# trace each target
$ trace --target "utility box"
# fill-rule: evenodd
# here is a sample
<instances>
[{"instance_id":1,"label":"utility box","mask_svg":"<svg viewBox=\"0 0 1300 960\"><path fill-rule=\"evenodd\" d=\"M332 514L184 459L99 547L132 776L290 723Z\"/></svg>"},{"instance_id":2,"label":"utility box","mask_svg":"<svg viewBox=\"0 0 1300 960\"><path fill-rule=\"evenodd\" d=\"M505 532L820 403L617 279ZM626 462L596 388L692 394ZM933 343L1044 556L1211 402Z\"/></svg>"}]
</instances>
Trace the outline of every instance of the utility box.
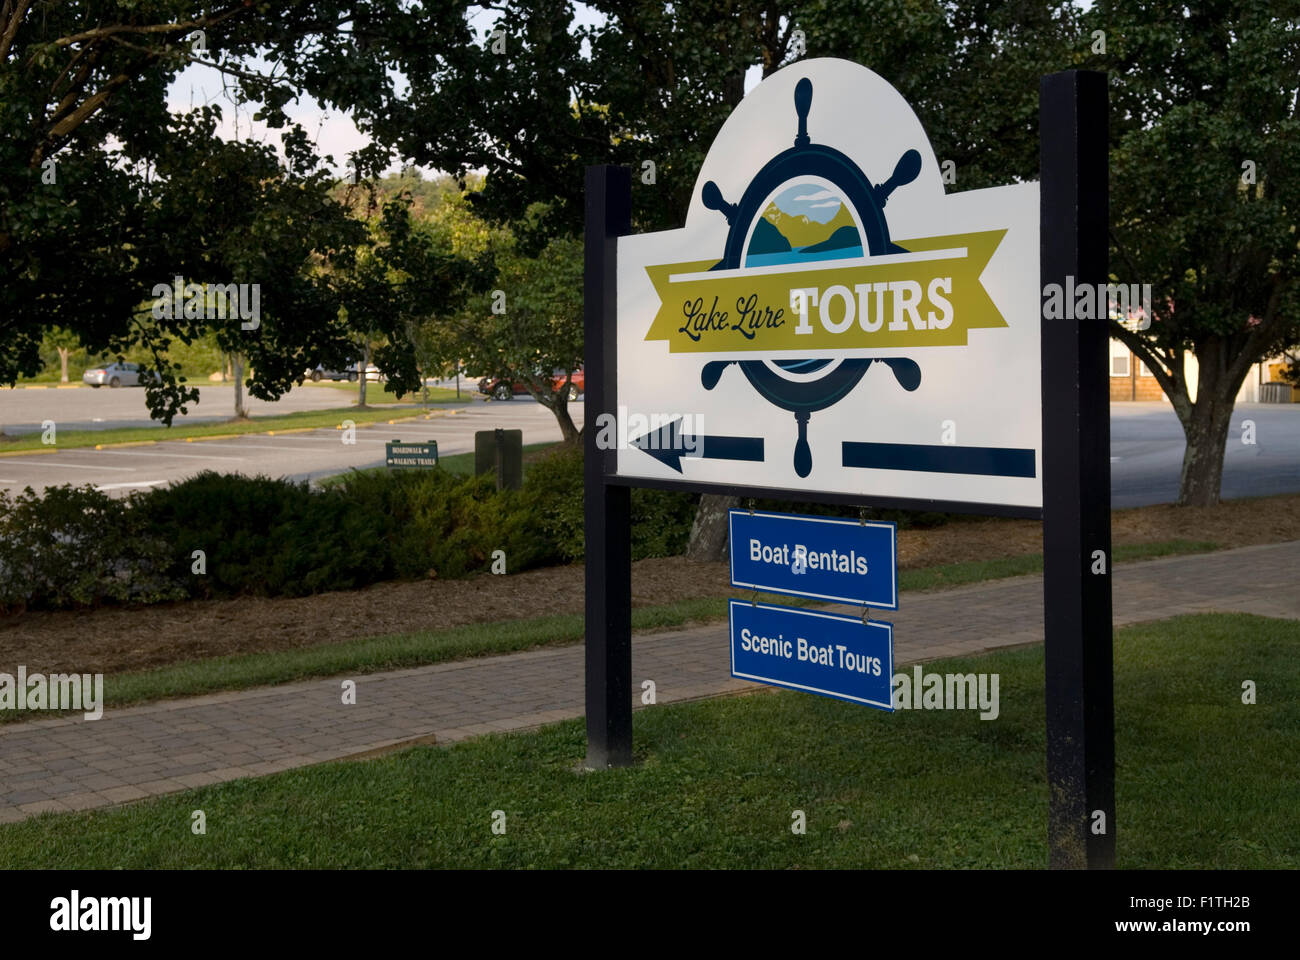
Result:
<instances>
[{"instance_id":1,"label":"utility box","mask_svg":"<svg viewBox=\"0 0 1300 960\"><path fill-rule=\"evenodd\" d=\"M522 461L522 429L497 429L485 431L475 431L475 474L495 473L497 489L521 489L523 476Z\"/></svg>"}]
</instances>

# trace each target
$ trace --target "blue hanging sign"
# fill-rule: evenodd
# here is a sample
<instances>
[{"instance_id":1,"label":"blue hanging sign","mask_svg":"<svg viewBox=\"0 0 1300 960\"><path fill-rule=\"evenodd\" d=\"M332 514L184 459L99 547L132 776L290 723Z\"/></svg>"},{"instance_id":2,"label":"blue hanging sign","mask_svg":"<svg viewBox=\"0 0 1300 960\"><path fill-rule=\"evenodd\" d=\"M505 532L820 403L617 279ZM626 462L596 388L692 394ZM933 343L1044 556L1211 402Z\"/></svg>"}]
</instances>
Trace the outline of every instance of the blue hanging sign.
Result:
<instances>
[{"instance_id":1,"label":"blue hanging sign","mask_svg":"<svg viewBox=\"0 0 1300 960\"><path fill-rule=\"evenodd\" d=\"M740 510L732 510L729 515L730 529L731 583L736 587L794 595L828 601L897 609L896 528L894 523Z\"/></svg>"}]
</instances>

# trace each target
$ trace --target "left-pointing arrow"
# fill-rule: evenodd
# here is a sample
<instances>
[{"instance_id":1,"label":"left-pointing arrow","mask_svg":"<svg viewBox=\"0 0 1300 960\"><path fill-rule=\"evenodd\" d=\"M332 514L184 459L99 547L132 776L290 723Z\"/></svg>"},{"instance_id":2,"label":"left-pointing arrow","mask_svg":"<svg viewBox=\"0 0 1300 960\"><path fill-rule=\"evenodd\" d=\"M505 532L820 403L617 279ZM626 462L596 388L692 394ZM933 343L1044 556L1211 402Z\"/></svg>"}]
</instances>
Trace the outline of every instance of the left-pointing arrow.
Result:
<instances>
[{"instance_id":1,"label":"left-pointing arrow","mask_svg":"<svg viewBox=\"0 0 1300 960\"><path fill-rule=\"evenodd\" d=\"M685 434L680 430L681 418L668 422L660 428L629 441L634 446L678 472L682 472L681 459L686 458L705 458L762 462L764 458L764 440L760 437L717 436Z\"/></svg>"}]
</instances>

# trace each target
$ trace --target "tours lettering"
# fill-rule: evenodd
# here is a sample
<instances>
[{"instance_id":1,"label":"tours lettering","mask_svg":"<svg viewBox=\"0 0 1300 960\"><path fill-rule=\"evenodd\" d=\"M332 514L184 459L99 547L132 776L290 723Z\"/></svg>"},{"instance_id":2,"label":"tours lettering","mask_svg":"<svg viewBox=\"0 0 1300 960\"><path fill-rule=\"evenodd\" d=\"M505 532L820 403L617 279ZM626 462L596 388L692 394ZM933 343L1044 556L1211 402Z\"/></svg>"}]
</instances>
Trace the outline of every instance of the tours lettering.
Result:
<instances>
[{"instance_id":1,"label":"tours lettering","mask_svg":"<svg viewBox=\"0 0 1300 960\"><path fill-rule=\"evenodd\" d=\"M953 277L931 277L926 285L912 279L820 287L788 288L789 307L763 303L758 292L743 293L734 301L734 308L719 309L720 297L715 295L707 305L704 297L687 298L682 305L683 322L677 330L697 343L707 334L737 335L752 342L761 331L784 328L791 314L796 318L795 335L813 334L816 322L828 334L842 334L856 327L868 334L887 329L892 332L946 330L952 325L954 314L952 301Z\"/></svg>"}]
</instances>

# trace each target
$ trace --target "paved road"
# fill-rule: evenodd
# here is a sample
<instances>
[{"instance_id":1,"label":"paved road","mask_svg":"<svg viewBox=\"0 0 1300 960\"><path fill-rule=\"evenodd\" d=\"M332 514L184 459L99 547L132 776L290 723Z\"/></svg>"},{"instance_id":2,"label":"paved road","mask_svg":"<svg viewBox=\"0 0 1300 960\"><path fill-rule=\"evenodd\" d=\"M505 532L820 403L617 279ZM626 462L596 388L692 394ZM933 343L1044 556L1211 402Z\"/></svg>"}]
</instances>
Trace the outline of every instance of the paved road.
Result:
<instances>
[{"instance_id":1,"label":"paved road","mask_svg":"<svg viewBox=\"0 0 1300 960\"><path fill-rule=\"evenodd\" d=\"M456 408L436 410L432 419L357 427L353 445L345 444L343 434L335 429L300 433L243 436L186 443L183 439L145 446L103 449L73 448L51 453L0 457L0 486L15 491L29 485L36 489L65 483L94 484L105 491L124 493L179 480L205 470L308 479L339 473L348 469L382 466L387 440L437 440L441 456L473 451L475 431L499 428L522 429L525 444L561 440L561 433L551 412L533 401L515 401L499 403L475 403ZM569 405L576 425L582 427L582 402Z\"/></svg>"},{"instance_id":2,"label":"paved road","mask_svg":"<svg viewBox=\"0 0 1300 960\"><path fill-rule=\"evenodd\" d=\"M112 490L164 482L207 469L276 476L317 477L355 467L379 465L390 427L358 430L356 447L344 447L335 432L209 441L197 450L195 444L97 451L76 450L25 457L0 457L0 488L90 483ZM1169 404L1156 402L1111 404L1113 505L1120 508L1174 501L1177 495L1184 443L1181 427ZM1225 461L1223 496L1229 498L1300 492L1300 405L1240 404L1234 412ZM0 423L10 433L39 430L43 419L53 419L62 429L149 425L141 390L0 390ZM528 397L493 405L473 398L473 384L464 384L473 429L524 428L526 444L560 438L551 415ZM347 403L348 394L325 387L305 387L292 391L274 405L252 400L254 413L338 407ZM407 439L437 438L445 454L472 449L472 435L451 426L447 418L419 427L401 426L394 435ZM185 421L225 420L233 403L231 387L203 387L203 400ZM1242 444L1243 423L1253 421L1256 444ZM581 425L582 403L572 406L576 422Z\"/></svg>"},{"instance_id":3,"label":"paved road","mask_svg":"<svg viewBox=\"0 0 1300 960\"><path fill-rule=\"evenodd\" d=\"M1171 502L1177 498L1185 441L1179 421L1168 403L1111 403L1112 504L1119 508ZM1300 492L1300 404L1236 404L1225 454L1222 495L1225 499ZM1254 444L1243 443L1245 420L1254 422Z\"/></svg>"},{"instance_id":4,"label":"paved road","mask_svg":"<svg viewBox=\"0 0 1300 960\"><path fill-rule=\"evenodd\" d=\"M355 755L420 741L453 742L486 733L525 728L583 715L583 648L569 646L356 677L356 705L342 706L339 677L109 711L95 722L76 717L23 722L0 728L0 822L20 820L39 812L87 809ZM1300 541L1119 565L1114 582L1114 621L1119 625L1203 611L1238 611L1300 619L1300 598L1295 571L1300 568ZM925 594L925 603L904 603L889 616L896 627L896 666L1042 641L1042 583L1037 575ZM638 707L641 681L653 678L659 704L722 695L757 687L730 677L726 623L634 638L631 696Z\"/></svg>"},{"instance_id":5,"label":"paved road","mask_svg":"<svg viewBox=\"0 0 1300 960\"><path fill-rule=\"evenodd\" d=\"M79 388L41 389L0 389L0 428L13 435L42 431L42 421L53 420L60 430L78 430L160 426L149 415L142 388L101 389ZM345 391L327 386L305 384L272 403L245 396L246 409L251 415L265 416L348 406L353 398ZM234 416L234 386L204 385L199 387L200 401L189 407L188 413L175 419L176 424L221 422ZM382 392L382 385L371 383L367 389Z\"/></svg>"}]
</instances>

